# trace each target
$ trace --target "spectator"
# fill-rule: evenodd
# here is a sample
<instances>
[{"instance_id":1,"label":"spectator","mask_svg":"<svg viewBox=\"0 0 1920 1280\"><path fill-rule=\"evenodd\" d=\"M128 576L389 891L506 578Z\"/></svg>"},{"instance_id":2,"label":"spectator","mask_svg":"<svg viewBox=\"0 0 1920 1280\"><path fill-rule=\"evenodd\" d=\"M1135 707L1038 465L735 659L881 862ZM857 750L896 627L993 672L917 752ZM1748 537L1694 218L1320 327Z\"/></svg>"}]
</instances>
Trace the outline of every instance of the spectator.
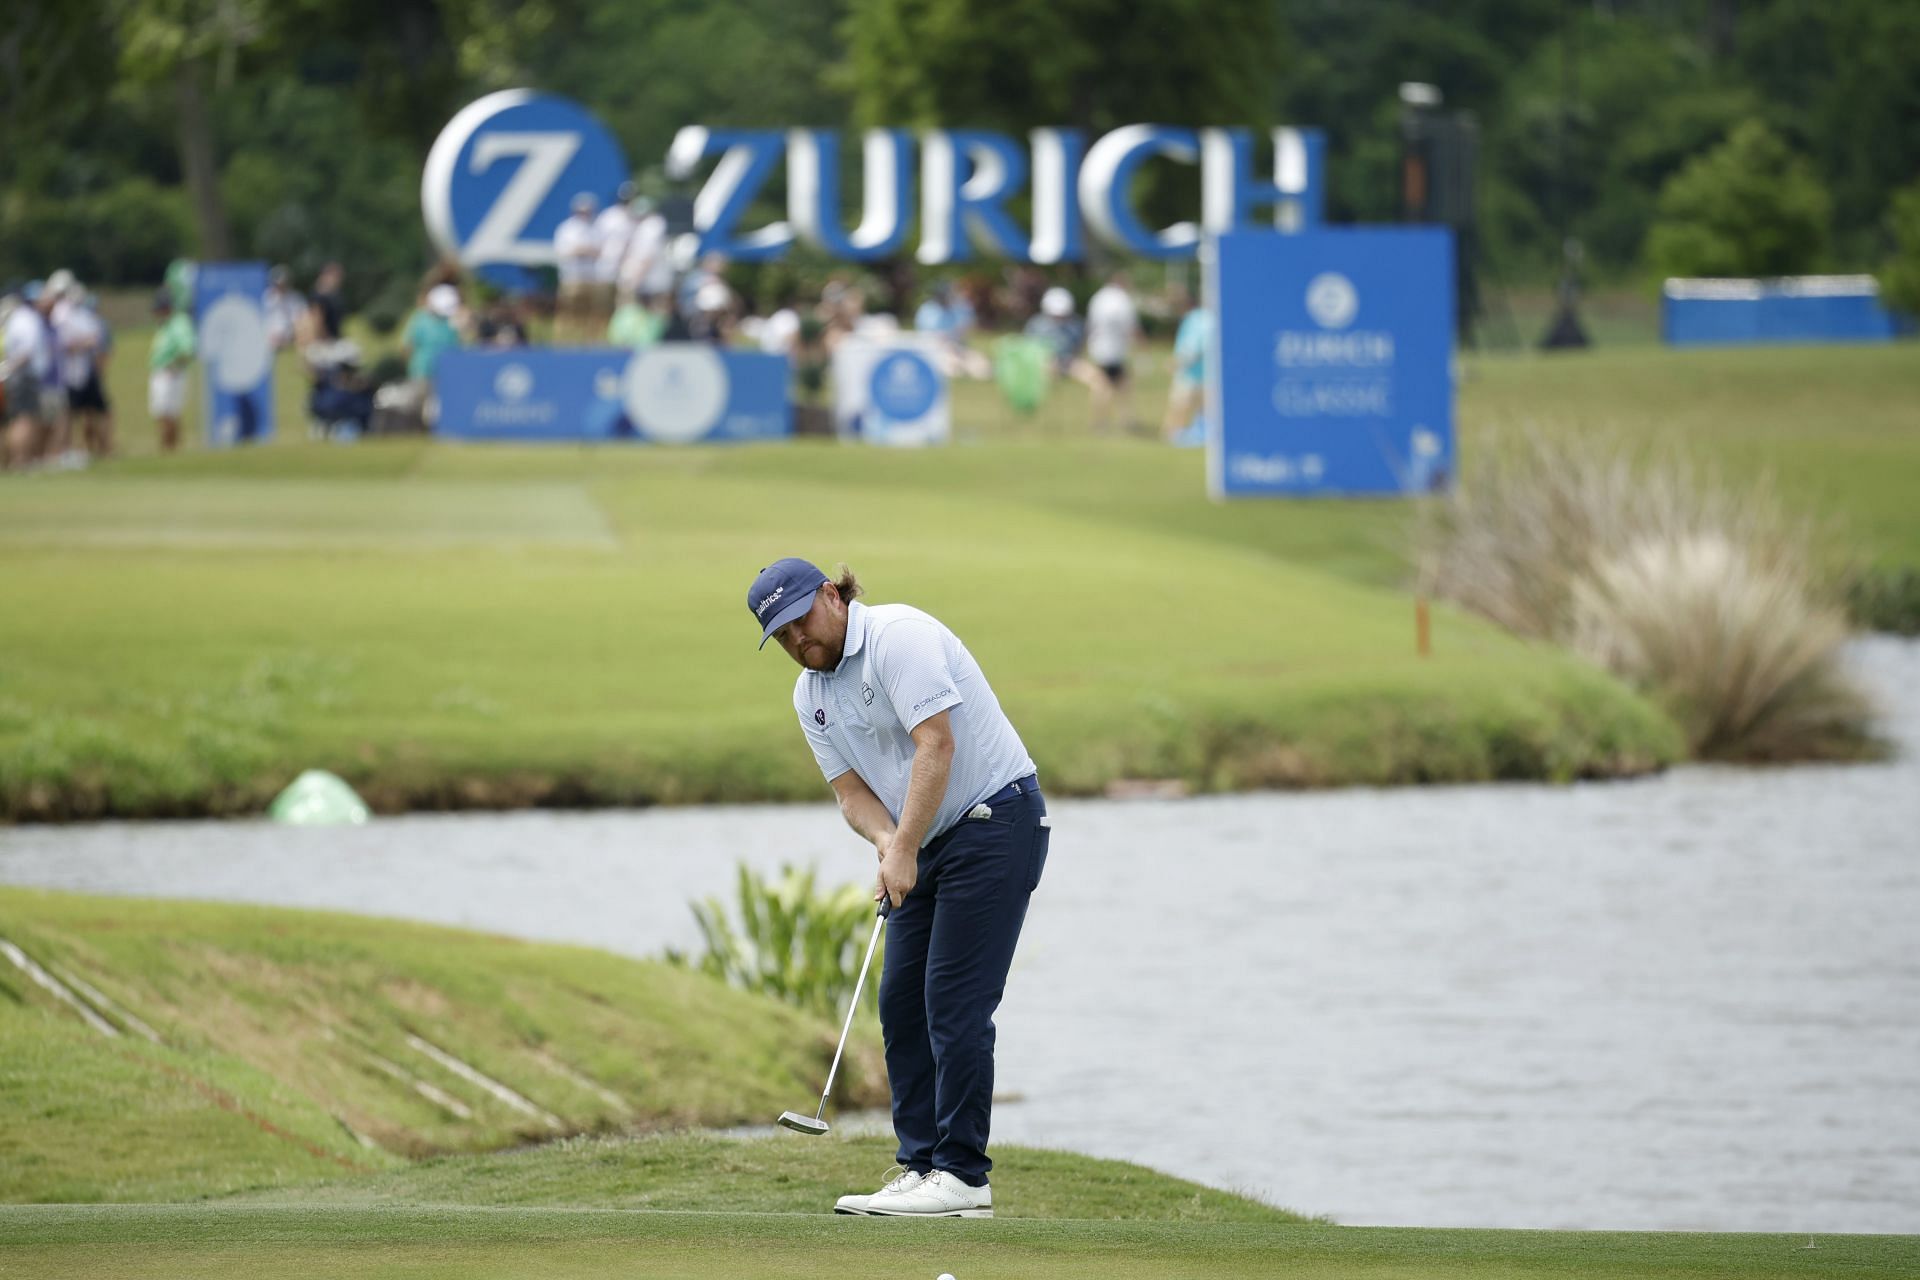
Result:
<instances>
[{"instance_id":1,"label":"spectator","mask_svg":"<svg viewBox=\"0 0 1920 1280\"><path fill-rule=\"evenodd\" d=\"M695 298L696 314L688 320L689 336L693 341L707 342L719 346L727 345L731 335L733 298L732 292L722 279L714 278L701 285Z\"/></svg>"},{"instance_id":2,"label":"spectator","mask_svg":"<svg viewBox=\"0 0 1920 1280\"><path fill-rule=\"evenodd\" d=\"M1130 359L1138 333L1138 313L1130 293L1127 273L1123 270L1112 271L1106 284L1090 298L1087 313L1086 352L1090 369L1084 378L1092 393L1091 415L1094 431L1104 433L1112 428L1116 408L1122 426L1129 431L1136 429L1131 400Z\"/></svg>"},{"instance_id":3,"label":"spectator","mask_svg":"<svg viewBox=\"0 0 1920 1280\"><path fill-rule=\"evenodd\" d=\"M650 295L669 296L673 291L674 269L667 220L646 197L636 196L629 206L635 222L620 263L617 285L630 296L644 300Z\"/></svg>"},{"instance_id":4,"label":"spectator","mask_svg":"<svg viewBox=\"0 0 1920 1280\"><path fill-rule=\"evenodd\" d=\"M620 271L638 220L629 205L635 198L634 183L626 182L619 187L617 197L596 218L594 228L598 251L595 267L594 299L596 327L603 327L609 322L615 306Z\"/></svg>"},{"instance_id":5,"label":"spectator","mask_svg":"<svg viewBox=\"0 0 1920 1280\"><path fill-rule=\"evenodd\" d=\"M342 288L344 272L340 262L329 262L323 266L315 282L314 291L308 310L308 332L304 338L304 342L336 343L343 338L346 312Z\"/></svg>"},{"instance_id":6,"label":"spectator","mask_svg":"<svg viewBox=\"0 0 1920 1280\"><path fill-rule=\"evenodd\" d=\"M553 340L558 344L582 345L592 342L599 328L593 323L599 254L595 216L599 203L591 193L582 192L573 197L570 216L561 223L554 236L558 281L558 293Z\"/></svg>"},{"instance_id":7,"label":"spectator","mask_svg":"<svg viewBox=\"0 0 1920 1280\"><path fill-rule=\"evenodd\" d=\"M48 331L52 364L42 379L41 406L48 431L42 447L42 458L50 465L61 467L84 465L84 457L76 455L72 447L72 415L65 374L65 349L60 330L72 310L77 309L84 295L72 270L61 268L50 274L43 291L41 307Z\"/></svg>"},{"instance_id":8,"label":"spectator","mask_svg":"<svg viewBox=\"0 0 1920 1280\"><path fill-rule=\"evenodd\" d=\"M111 335L97 311L97 300L74 283L71 303L62 309L54 327L62 349L62 379L66 388L69 414L79 431L80 448L70 462L82 465L88 456L105 457L112 452L112 423L110 403L105 393L107 360L111 349Z\"/></svg>"},{"instance_id":9,"label":"spectator","mask_svg":"<svg viewBox=\"0 0 1920 1280\"><path fill-rule=\"evenodd\" d=\"M427 291L423 303L411 316L403 333L402 346L408 359L407 376L415 382L430 383L442 353L462 345L456 324L463 303L458 288L450 284L437 284Z\"/></svg>"},{"instance_id":10,"label":"spectator","mask_svg":"<svg viewBox=\"0 0 1920 1280\"><path fill-rule=\"evenodd\" d=\"M1 362L8 418L5 457L9 467L24 467L33 464L41 454L47 422L42 401L42 386L52 380L53 340L39 306L44 287L36 281L27 285L8 311L4 326L5 354Z\"/></svg>"},{"instance_id":11,"label":"spectator","mask_svg":"<svg viewBox=\"0 0 1920 1280\"><path fill-rule=\"evenodd\" d=\"M154 309L158 325L150 348L149 412L158 425L161 450L169 453L179 446L187 383L186 372L195 357L195 336L192 322L184 312L176 308L171 292L163 290L155 296Z\"/></svg>"},{"instance_id":12,"label":"spectator","mask_svg":"<svg viewBox=\"0 0 1920 1280\"><path fill-rule=\"evenodd\" d=\"M1070 292L1062 286L1052 286L1042 295L1039 311L1030 318L1024 329L1025 336L1047 345L1052 355L1052 367L1055 378L1071 376L1077 363L1084 330L1074 313L1074 301Z\"/></svg>"},{"instance_id":13,"label":"spectator","mask_svg":"<svg viewBox=\"0 0 1920 1280\"><path fill-rule=\"evenodd\" d=\"M801 319L793 304L792 289L788 287L782 291L775 310L760 327L759 344L762 352L793 358L797 352L801 330Z\"/></svg>"},{"instance_id":14,"label":"spectator","mask_svg":"<svg viewBox=\"0 0 1920 1280\"><path fill-rule=\"evenodd\" d=\"M500 348L517 348L529 345L530 339L529 330L522 313L523 304L520 299L496 298L478 320L476 328L477 345Z\"/></svg>"},{"instance_id":15,"label":"spectator","mask_svg":"<svg viewBox=\"0 0 1920 1280\"><path fill-rule=\"evenodd\" d=\"M718 283L724 288L725 256L717 252L711 252L702 256L687 270L683 272L676 287L676 300L677 308L690 326L695 323L702 309L700 302L701 291L708 285ZM709 291L708 298L716 296Z\"/></svg>"},{"instance_id":16,"label":"spectator","mask_svg":"<svg viewBox=\"0 0 1920 1280\"><path fill-rule=\"evenodd\" d=\"M977 378L990 377L992 367L983 354L972 349L966 342L974 327L974 313L971 303L956 292L951 282L942 282L915 312L914 329L940 339L939 358L944 371L949 377L960 375Z\"/></svg>"},{"instance_id":17,"label":"spectator","mask_svg":"<svg viewBox=\"0 0 1920 1280\"><path fill-rule=\"evenodd\" d=\"M297 291L290 288L290 275L286 266L276 266L271 270L264 300L265 329L271 350L276 353L294 346L298 340L302 316L307 307L306 301Z\"/></svg>"},{"instance_id":18,"label":"spectator","mask_svg":"<svg viewBox=\"0 0 1920 1280\"><path fill-rule=\"evenodd\" d=\"M609 345L635 350L651 347L661 341L667 327L664 294L650 293L637 300L630 297L616 311L609 323L606 338Z\"/></svg>"},{"instance_id":19,"label":"spectator","mask_svg":"<svg viewBox=\"0 0 1920 1280\"><path fill-rule=\"evenodd\" d=\"M1162 433L1170 442L1185 445L1196 445L1204 442L1205 423L1200 416L1205 380L1207 354L1211 339L1213 320L1211 312L1195 304L1188 290L1181 288L1174 293L1174 307L1183 312L1174 343L1174 371Z\"/></svg>"}]
</instances>

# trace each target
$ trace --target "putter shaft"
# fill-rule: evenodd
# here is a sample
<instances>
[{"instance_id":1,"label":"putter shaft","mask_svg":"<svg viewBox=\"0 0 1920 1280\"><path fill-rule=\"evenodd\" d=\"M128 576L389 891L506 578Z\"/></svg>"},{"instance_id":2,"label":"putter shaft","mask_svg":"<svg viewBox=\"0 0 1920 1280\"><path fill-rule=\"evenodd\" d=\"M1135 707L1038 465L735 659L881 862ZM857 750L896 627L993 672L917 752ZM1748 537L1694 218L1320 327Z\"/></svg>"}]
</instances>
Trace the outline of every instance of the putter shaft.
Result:
<instances>
[{"instance_id":1,"label":"putter shaft","mask_svg":"<svg viewBox=\"0 0 1920 1280\"><path fill-rule=\"evenodd\" d=\"M830 1071L814 1118L818 1119L823 1115L825 1102L831 1089L863 988L866 974L888 913L888 903L883 899L862 965L857 978L856 985Z\"/></svg>"}]
</instances>

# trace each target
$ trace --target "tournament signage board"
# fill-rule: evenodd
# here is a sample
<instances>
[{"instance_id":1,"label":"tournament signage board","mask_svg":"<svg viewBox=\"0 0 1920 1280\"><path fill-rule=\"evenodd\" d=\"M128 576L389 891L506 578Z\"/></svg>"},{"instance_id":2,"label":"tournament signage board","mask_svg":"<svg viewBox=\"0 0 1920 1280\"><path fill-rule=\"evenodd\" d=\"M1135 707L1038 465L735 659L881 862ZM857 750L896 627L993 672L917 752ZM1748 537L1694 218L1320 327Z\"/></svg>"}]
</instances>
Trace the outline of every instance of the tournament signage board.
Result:
<instances>
[{"instance_id":1,"label":"tournament signage board","mask_svg":"<svg viewBox=\"0 0 1920 1280\"><path fill-rule=\"evenodd\" d=\"M1445 488L1455 474L1452 363L1454 336L1453 249L1450 231L1435 227L1321 229L1293 235L1247 232L1219 236L1204 275L1207 303L1216 316L1206 370L1209 490L1214 496L1409 495Z\"/></svg>"},{"instance_id":2,"label":"tournament signage board","mask_svg":"<svg viewBox=\"0 0 1920 1280\"><path fill-rule=\"evenodd\" d=\"M907 332L880 336L852 336L841 342L834 355L835 419L840 434L884 445L915 446L945 443L951 434L950 388L936 356L937 340Z\"/></svg>"},{"instance_id":3,"label":"tournament signage board","mask_svg":"<svg viewBox=\"0 0 1920 1280\"><path fill-rule=\"evenodd\" d=\"M583 106L560 96L517 89L495 92L465 107L443 130L431 148L422 178L422 205L428 232L436 247L500 287L525 290L537 284L535 269L555 263L554 236L577 194L592 194L603 208L630 176L625 154L613 135Z\"/></svg>"},{"instance_id":4,"label":"tournament signage board","mask_svg":"<svg viewBox=\"0 0 1920 1280\"><path fill-rule=\"evenodd\" d=\"M269 270L264 262L214 262L198 264L193 276L193 307L198 355L205 374L205 440L221 447L271 438L274 429L273 352L266 328L265 303Z\"/></svg>"},{"instance_id":5,"label":"tournament signage board","mask_svg":"<svg viewBox=\"0 0 1920 1280\"><path fill-rule=\"evenodd\" d=\"M620 349L467 348L445 352L435 369L435 388L440 407L434 433L455 439L572 442L636 441L663 444L701 444L781 439L793 433L786 357L722 349L699 343L665 343L637 352Z\"/></svg>"},{"instance_id":6,"label":"tournament signage board","mask_svg":"<svg viewBox=\"0 0 1920 1280\"><path fill-rule=\"evenodd\" d=\"M1290 232L1321 225L1325 200L1323 130L1282 126L1261 135L1248 128L1131 124L1097 136L1072 128L1035 128L1023 139L981 129L870 129L859 135L857 157L834 129L681 127L663 160L670 180L696 186L691 215L699 252L718 251L739 262L777 259L798 243L844 261L879 260L906 251L909 230L918 227L917 260L930 265L967 260L980 253L1045 264L1084 260L1092 237L1129 256L1192 259L1204 235L1264 225ZM422 206L429 233L439 250L507 287L531 287L535 270L555 263L552 238L576 193L591 192L604 204L632 173L616 139L584 106L556 96L515 88L491 94L461 110L435 140L422 177ZM1199 220L1149 226L1131 199L1135 178L1149 164L1191 166L1201 198ZM785 168L784 218L755 215ZM861 194L857 215L849 217L856 168Z\"/></svg>"}]
</instances>

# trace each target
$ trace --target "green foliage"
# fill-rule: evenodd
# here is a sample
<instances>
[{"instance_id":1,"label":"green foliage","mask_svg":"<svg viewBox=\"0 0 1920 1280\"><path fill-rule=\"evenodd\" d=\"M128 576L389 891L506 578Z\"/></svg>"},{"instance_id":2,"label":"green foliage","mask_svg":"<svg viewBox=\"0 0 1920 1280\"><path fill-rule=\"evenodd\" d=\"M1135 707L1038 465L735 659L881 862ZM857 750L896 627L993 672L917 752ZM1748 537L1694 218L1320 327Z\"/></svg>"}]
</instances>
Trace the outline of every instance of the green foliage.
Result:
<instances>
[{"instance_id":1,"label":"green foliage","mask_svg":"<svg viewBox=\"0 0 1920 1280\"><path fill-rule=\"evenodd\" d=\"M1898 567L1876 566L1859 571L1850 577L1847 584L1847 601L1850 613L1856 624L1865 629L1911 636L1920 635L1920 568L1908 565Z\"/></svg>"},{"instance_id":2,"label":"green foliage","mask_svg":"<svg viewBox=\"0 0 1920 1280\"><path fill-rule=\"evenodd\" d=\"M1663 276L1779 276L1803 273L1819 265L1829 235L1830 199L1811 166L1760 121L1750 120L1738 125L1720 146L1692 161L1663 186L1658 203L1658 218L1648 236L1648 258Z\"/></svg>"},{"instance_id":3,"label":"green foliage","mask_svg":"<svg viewBox=\"0 0 1920 1280\"><path fill-rule=\"evenodd\" d=\"M840 1015L854 988L876 914L872 887L853 883L830 891L816 888L816 871L783 864L777 880L768 880L743 863L738 868L737 900L740 922L737 929L717 897L691 905L706 948L696 963L697 968L740 989L770 996L826 1018ZM876 1007L880 961L877 954L864 991L867 1008ZM675 963L688 963L678 952L668 954Z\"/></svg>"},{"instance_id":4,"label":"green foliage","mask_svg":"<svg viewBox=\"0 0 1920 1280\"><path fill-rule=\"evenodd\" d=\"M1890 307L1906 312L1910 316L1920 317L1920 179L1894 194L1886 217L1887 229L1894 248L1880 271L1879 282L1882 300Z\"/></svg>"}]
</instances>

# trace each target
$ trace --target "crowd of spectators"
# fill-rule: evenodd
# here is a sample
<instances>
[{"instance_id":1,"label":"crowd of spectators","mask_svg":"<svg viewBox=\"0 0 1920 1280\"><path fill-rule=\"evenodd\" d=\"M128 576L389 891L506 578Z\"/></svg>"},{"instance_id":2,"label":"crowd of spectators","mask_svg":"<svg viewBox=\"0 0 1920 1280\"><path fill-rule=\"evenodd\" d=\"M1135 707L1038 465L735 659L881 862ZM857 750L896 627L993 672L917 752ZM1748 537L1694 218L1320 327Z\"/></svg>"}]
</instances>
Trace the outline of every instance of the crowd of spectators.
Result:
<instances>
[{"instance_id":1,"label":"crowd of spectators","mask_svg":"<svg viewBox=\"0 0 1920 1280\"><path fill-rule=\"evenodd\" d=\"M98 299L66 269L0 297L0 425L0 464L8 468L67 468L84 466L90 457L107 455L113 449L113 418L105 380L113 345L112 333L99 314Z\"/></svg>"},{"instance_id":2,"label":"crowd of spectators","mask_svg":"<svg viewBox=\"0 0 1920 1280\"><path fill-rule=\"evenodd\" d=\"M755 309L728 283L728 263L720 254L697 255L697 237L671 234L664 214L628 185L604 210L592 194L578 194L553 240L557 264L550 336L556 345L644 348L667 340L742 345L791 359L802 391L819 389L836 350L851 335L885 339L905 328L896 314L868 307L874 279L848 270L828 276L809 300L791 279ZM294 351L310 381L307 405L313 434L425 430L435 419L433 378L444 353L461 346L528 346L537 323L527 294L480 292L454 262L440 263L421 281L400 332L398 356L369 364L348 329L344 268L330 261L303 297L285 266L272 269L263 303L267 339L273 352ZM993 379L999 358L979 340L983 321L1028 343L1051 378L1085 385L1095 432L1144 432L1133 402L1142 310L1126 270L1112 270L1079 315L1074 294L1029 266L1010 266L997 282L976 275L933 283L916 301L891 290L933 359L950 379ZM9 467L73 467L113 452L114 434L106 373L114 342L94 297L64 270L0 299L0 458ZM172 281L154 300L155 328L148 359L148 407L163 451L178 447L196 341L185 303ZM1156 315L1179 320L1172 385L1160 431L1171 441L1196 443L1211 317L1177 284L1148 304Z\"/></svg>"}]
</instances>

